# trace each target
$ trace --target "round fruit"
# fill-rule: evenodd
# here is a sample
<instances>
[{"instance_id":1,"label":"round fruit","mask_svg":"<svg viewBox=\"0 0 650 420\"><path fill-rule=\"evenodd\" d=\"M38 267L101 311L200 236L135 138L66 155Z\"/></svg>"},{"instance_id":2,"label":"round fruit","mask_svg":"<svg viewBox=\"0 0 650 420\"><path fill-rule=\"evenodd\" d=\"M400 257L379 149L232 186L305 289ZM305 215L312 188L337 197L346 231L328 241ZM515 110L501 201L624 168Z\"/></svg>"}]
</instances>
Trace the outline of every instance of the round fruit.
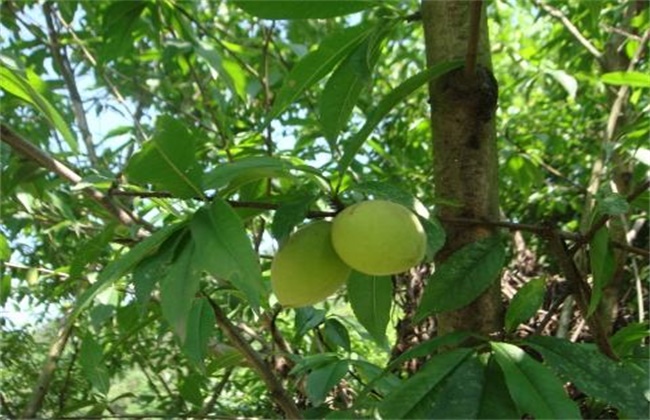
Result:
<instances>
[{"instance_id":1,"label":"round fruit","mask_svg":"<svg viewBox=\"0 0 650 420\"><path fill-rule=\"evenodd\" d=\"M344 262L359 272L372 275L389 275L403 272L421 262L424 257L426 248L426 235L416 215L404 206L392 202L381 200L372 200L358 203L347 208L337 215L333 221L332 234L333 247Z\"/></svg>"},{"instance_id":2,"label":"round fruit","mask_svg":"<svg viewBox=\"0 0 650 420\"><path fill-rule=\"evenodd\" d=\"M318 221L307 225L294 233L276 255L271 266L271 278L273 291L282 305L288 307L298 307L310 305L323 300L332 294L345 283L351 272L350 268L341 260L332 247L331 235L332 223L324 221Z\"/></svg>"}]
</instances>

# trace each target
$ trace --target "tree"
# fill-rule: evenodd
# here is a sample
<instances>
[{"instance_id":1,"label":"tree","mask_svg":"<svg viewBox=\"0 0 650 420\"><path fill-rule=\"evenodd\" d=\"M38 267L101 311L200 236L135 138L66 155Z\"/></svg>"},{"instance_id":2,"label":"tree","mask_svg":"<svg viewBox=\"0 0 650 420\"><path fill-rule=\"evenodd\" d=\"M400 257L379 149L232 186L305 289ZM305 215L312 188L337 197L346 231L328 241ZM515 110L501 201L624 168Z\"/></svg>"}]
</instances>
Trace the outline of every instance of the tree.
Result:
<instances>
[{"instance_id":1,"label":"tree","mask_svg":"<svg viewBox=\"0 0 650 420\"><path fill-rule=\"evenodd\" d=\"M10 417L191 416L446 418L645 416L648 409L648 186L647 51L650 23L645 2L580 2L568 5L513 1L476 2L242 1L222 2L2 2L1 132L2 200L0 300L6 310L29 312L27 325L10 316L2 320L2 414ZM312 220L330 220L351 204L370 199L393 200L416 213L427 235L426 261L405 273L380 277L353 271L345 286L320 304L300 308L282 308L268 281L272 258L297 228Z\"/></svg>"}]
</instances>

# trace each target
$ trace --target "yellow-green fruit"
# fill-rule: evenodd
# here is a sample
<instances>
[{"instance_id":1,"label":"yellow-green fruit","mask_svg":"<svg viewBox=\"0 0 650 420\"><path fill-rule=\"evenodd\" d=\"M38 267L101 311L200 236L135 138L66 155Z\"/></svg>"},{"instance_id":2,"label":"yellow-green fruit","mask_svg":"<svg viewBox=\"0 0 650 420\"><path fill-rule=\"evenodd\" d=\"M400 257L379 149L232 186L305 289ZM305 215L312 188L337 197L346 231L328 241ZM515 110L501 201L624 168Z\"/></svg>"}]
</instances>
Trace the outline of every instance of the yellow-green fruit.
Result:
<instances>
[{"instance_id":1,"label":"yellow-green fruit","mask_svg":"<svg viewBox=\"0 0 650 420\"><path fill-rule=\"evenodd\" d=\"M331 235L332 223L324 221L317 221L305 226L294 233L277 253L272 263L271 270L271 278L273 291L282 305L288 307L298 307L310 305L326 299L345 283L351 272L350 268L341 260L332 247Z\"/></svg>"},{"instance_id":2,"label":"yellow-green fruit","mask_svg":"<svg viewBox=\"0 0 650 420\"><path fill-rule=\"evenodd\" d=\"M337 215L333 221L332 234L333 247L344 262L359 272L372 275L389 275L403 272L421 262L424 257L426 248L426 235L416 215L404 206L392 202L381 200L372 200L358 203L347 208Z\"/></svg>"}]
</instances>

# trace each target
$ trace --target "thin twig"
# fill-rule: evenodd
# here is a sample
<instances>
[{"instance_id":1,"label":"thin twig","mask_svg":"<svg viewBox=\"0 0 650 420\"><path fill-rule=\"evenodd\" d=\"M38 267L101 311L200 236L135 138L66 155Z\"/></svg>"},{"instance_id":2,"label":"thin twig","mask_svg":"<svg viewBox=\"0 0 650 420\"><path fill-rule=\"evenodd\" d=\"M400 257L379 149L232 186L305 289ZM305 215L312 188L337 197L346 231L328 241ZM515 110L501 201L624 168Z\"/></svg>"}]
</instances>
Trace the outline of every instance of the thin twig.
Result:
<instances>
[{"instance_id":1,"label":"thin twig","mask_svg":"<svg viewBox=\"0 0 650 420\"><path fill-rule=\"evenodd\" d=\"M60 44L58 34L53 21L53 15L52 2L45 2L43 5L43 11L47 26L50 40L49 47L54 61L59 69L69 93L75 119L88 153L88 158L93 165L96 165L98 161L92 136L87 120L85 111L83 107L83 102L76 83L74 74L64 48Z\"/></svg>"},{"instance_id":2,"label":"thin twig","mask_svg":"<svg viewBox=\"0 0 650 420\"><path fill-rule=\"evenodd\" d=\"M52 157L29 142L16 133L3 123L0 127L0 141L6 143L15 151L23 156L60 176L73 184L77 184L82 181L82 177L73 170L58 160ZM138 232L141 237L148 236L148 233L154 229L147 223L140 220L98 190L89 187L82 189L84 193L97 202L103 207L113 216L123 224L129 226L142 226Z\"/></svg>"},{"instance_id":3,"label":"thin twig","mask_svg":"<svg viewBox=\"0 0 650 420\"><path fill-rule=\"evenodd\" d=\"M214 300L209 296L204 294L212 308L216 319L216 322L232 343L243 355L265 383L269 389L270 396L278 405L288 418L297 419L303 418L292 398L287 393L269 366L242 336L235 326Z\"/></svg>"},{"instance_id":4,"label":"thin twig","mask_svg":"<svg viewBox=\"0 0 650 420\"><path fill-rule=\"evenodd\" d=\"M561 23L580 44L602 64L602 54L580 31L563 12L558 9L538 0L533 0L533 3L538 7L540 7L553 17L559 20Z\"/></svg>"}]
</instances>

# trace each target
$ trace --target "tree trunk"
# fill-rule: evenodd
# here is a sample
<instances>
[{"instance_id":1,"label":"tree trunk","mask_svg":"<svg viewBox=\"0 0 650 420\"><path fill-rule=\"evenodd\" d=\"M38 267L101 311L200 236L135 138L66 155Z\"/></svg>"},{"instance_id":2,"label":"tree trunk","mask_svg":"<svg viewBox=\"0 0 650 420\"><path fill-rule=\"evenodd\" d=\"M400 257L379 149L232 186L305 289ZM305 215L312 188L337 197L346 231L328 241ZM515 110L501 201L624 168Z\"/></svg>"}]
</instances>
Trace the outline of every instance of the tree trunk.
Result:
<instances>
[{"instance_id":1,"label":"tree trunk","mask_svg":"<svg viewBox=\"0 0 650 420\"><path fill-rule=\"evenodd\" d=\"M447 242L443 250L436 256L436 264L441 263L460 247L496 233L483 227L445 223L446 219L459 217L488 220L499 220L497 151L494 119L498 93L498 86L492 74L486 14L483 9L480 19L476 71L468 76L463 68L430 82L429 88L431 103L431 123L433 135L433 151L435 197L442 202L436 208L436 212L443 222L447 235ZM427 62L429 66L453 60L465 59L472 28L470 21L471 1L445 1L423 0L421 7L425 36ZM458 330L470 330L477 333L490 334L500 330L502 326L503 310L499 282L495 281L494 285L467 307L438 315L437 321L439 335Z\"/></svg>"}]
</instances>

